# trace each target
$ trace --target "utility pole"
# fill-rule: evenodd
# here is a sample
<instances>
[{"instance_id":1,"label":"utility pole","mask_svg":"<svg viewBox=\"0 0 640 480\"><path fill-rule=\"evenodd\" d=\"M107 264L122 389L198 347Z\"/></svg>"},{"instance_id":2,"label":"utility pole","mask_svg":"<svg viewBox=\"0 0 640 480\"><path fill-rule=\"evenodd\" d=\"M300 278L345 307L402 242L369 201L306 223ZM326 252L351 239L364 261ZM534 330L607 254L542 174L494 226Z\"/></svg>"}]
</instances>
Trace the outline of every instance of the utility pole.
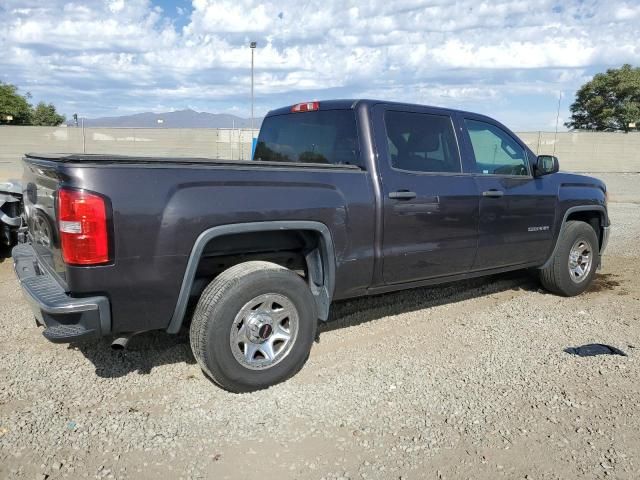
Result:
<instances>
[{"instance_id":1,"label":"utility pole","mask_svg":"<svg viewBox=\"0 0 640 480\"><path fill-rule=\"evenodd\" d=\"M84 117L81 118L82 136L82 143L83 153L86 153L86 139L85 132Z\"/></svg>"},{"instance_id":2,"label":"utility pole","mask_svg":"<svg viewBox=\"0 0 640 480\"><path fill-rule=\"evenodd\" d=\"M254 40L250 43L251 55L251 123L250 123L252 134L253 136L254 122L254 52L256 48L257 44Z\"/></svg>"},{"instance_id":3,"label":"utility pole","mask_svg":"<svg viewBox=\"0 0 640 480\"><path fill-rule=\"evenodd\" d=\"M560 112L561 103L562 95L562 91L559 92L558 100L557 115L556 119L555 132L554 138L553 153L552 155L555 156L557 139L558 132L558 128Z\"/></svg>"}]
</instances>

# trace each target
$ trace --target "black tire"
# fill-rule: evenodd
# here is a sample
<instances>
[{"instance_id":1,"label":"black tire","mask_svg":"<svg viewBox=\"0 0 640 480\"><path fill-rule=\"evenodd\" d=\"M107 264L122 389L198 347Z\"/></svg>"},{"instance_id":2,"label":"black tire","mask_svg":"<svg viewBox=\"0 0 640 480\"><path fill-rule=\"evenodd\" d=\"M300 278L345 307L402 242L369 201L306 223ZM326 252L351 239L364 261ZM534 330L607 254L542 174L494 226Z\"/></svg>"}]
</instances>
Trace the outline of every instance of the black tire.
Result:
<instances>
[{"instance_id":1,"label":"black tire","mask_svg":"<svg viewBox=\"0 0 640 480\"><path fill-rule=\"evenodd\" d=\"M547 267L540 270L540 280L543 286L552 293L569 297L581 294L589 287L596 273L599 260L599 244L597 235L591 225L581 221L568 221L565 226L558 241L557 248L551 261ZM572 248L577 242L586 242L591 252L592 261L588 272L581 281L574 281L569 267L569 256Z\"/></svg>"},{"instance_id":2,"label":"black tire","mask_svg":"<svg viewBox=\"0 0 640 480\"><path fill-rule=\"evenodd\" d=\"M234 266L223 272L208 285L201 296L194 313L190 329L190 340L193 353L202 370L215 382L224 389L238 393L263 389L286 380L298 372L306 362L316 334L317 316L314 298L304 280L294 272L276 264L260 261L251 261ZM277 294L286 297L297 310L298 318L297 334L287 355L272 366L259 370L248 368L237 360L230 344L230 334L236 317L247 304L257 297L268 294Z\"/></svg>"}]
</instances>

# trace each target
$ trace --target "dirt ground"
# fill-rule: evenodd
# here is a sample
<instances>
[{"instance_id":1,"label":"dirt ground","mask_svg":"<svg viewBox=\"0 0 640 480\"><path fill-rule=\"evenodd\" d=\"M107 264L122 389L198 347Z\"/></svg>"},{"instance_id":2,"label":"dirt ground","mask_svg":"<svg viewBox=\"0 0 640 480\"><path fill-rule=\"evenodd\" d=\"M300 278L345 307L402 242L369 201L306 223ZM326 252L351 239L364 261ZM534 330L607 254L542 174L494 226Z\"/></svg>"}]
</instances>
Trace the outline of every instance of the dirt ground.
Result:
<instances>
[{"instance_id":1,"label":"dirt ground","mask_svg":"<svg viewBox=\"0 0 640 480\"><path fill-rule=\"evenodd\" d=\"M45 341L20 293L8 258L0 264L0 478L86 478L337 479L493 479L640 478L640 213L640 175L608 178L615 186L610 207L613 229L603 268L588 292L576 298L562 298L544 292L529 274L521 272L335 304L331 322L323 327L306 367L290 381L259 393L236 395L222 391L204 377L193 360L186 333L175 336L149 332L133 339L127 352L111 352L107 342L78 346L55 345ZM580 357L573 349L588 344L605 344L619 353Z\"/></svg>"}]
</instances>

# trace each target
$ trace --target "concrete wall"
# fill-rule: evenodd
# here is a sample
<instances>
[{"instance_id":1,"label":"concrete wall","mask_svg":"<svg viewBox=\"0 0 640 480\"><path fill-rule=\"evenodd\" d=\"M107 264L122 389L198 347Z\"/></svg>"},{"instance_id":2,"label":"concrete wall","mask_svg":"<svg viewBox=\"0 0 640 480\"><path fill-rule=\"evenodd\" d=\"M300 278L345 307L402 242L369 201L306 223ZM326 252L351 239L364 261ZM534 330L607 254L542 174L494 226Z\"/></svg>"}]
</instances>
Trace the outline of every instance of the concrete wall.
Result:
<instances>
[{"instance_id":1,"label":"concrete wall","mask_svg":"<svg viewBox=\"0 0 640 480\"><path fill-rule=\"evenodd\" d=\"M97 128L80 128L1 126L0 131L0 180L21 176L20 158L25 152L42 152L46 153L65 152L107 153L128 155L198 157L237 159L250 159L252 130L216 129L167 129ZM556 143L553 132L525 132L518 135L537 153L550 154L554 152L559 157L562 170L581 172L640 172L640 133L558 133Z\"/></svg>"},{"instance_id":2,"label":"concrete wall","mask_svg":"<svg viewBox=\"0 0 640 480\"><path fill-rule=\"evenodd\" d=\"M20 160L23 154L28 152L51 153L103 153L129 155L150 156L199 157L229 159L250 159L252 133L251 129L158 129L110 128L83 128L0 126L0 179L21 177ZM253 133L257 136L257 130Z\"/></svg>"},{"instance_id":3,"label":"concrete wall","mask_svg":"<svg viewBox=\"0 0 640 480\"><path fill-rule=\"evenodd\" d=\"M627 133L583 132L563 132L557 134L557 142L553 132L524 132L517 135L535 152L539 154L555 154L559 159L562 170L578 172L622 172L627 173L640 172L640 132Z\"/></svg>"}]
</instances>

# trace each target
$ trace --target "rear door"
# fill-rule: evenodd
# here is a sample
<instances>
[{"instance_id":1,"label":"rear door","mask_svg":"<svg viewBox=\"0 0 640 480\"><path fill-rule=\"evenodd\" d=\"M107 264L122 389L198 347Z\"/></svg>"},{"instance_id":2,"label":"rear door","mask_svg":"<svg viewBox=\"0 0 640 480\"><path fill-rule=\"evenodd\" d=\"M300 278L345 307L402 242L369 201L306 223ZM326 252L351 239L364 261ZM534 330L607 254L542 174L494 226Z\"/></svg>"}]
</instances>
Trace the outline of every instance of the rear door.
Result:
<instances>
[{"instance_id":1,"label":"rear door","mask_svg":"<svg viewBox=\"0 0 640 480\"><path fill-rule=\"evenodd\" d=\"M487 118L470 114L461 114L462 131L464 142L463 152L467 157L467 164L473 165L475 182L480 193L480 213L478 254L473 266L474 270L525 264L541 260L548 251L552 238L557 192L544 187L542 178L533 178L530 161L531 153L518 138L500 124Z\"/></svg>"},{"instance_id":2,"label":"rear door","mask_svg":"<svg viewBox=\"0 0 640 480\"><path fill-rule=\"evenodd\" d=\"M476 253L479 206L478 192L473 176L462 172L461 159L453 121L449 112L445 110L410 106L378 105L373 109L375 138L383 199L383 277L386 284L408 282L465 272L471 268Z\"/></svg>"}]
</instances>

